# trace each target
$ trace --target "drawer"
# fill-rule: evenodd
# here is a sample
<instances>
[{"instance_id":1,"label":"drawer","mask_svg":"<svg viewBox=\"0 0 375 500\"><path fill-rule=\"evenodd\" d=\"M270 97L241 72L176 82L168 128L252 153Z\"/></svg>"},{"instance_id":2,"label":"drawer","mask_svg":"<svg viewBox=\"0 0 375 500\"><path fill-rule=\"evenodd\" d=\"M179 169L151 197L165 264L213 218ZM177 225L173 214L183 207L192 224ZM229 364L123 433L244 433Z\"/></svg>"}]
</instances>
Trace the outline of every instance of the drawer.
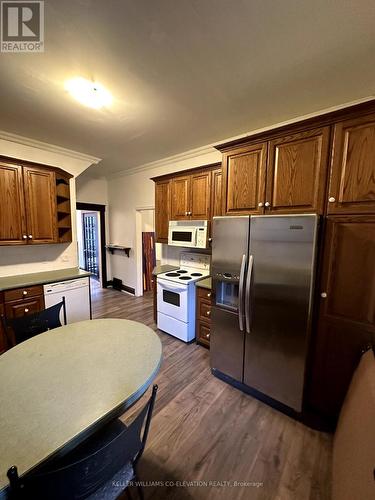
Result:
<instances>
[{"instance_id":1,"label":"drawer","mask_svg":"<svg viewBox=\"0 0 375 500\"><path fill-rule=\"evenodd\" d=\"M209 324L202 321L197 321L197 328L196 337L198 342L208 346L210 341L210 326Z\"/></svg>"},{"instance_id":2,"label":"drawer","mask_svg":"<svg viewBox=\"0 0 375 500\"><path fill-rule=\"evenodd\" d=\"M198 297L201 298L209 300L211 300L212 292L211 290L204 288L197 287L198 291Z\"/></svg>"},{"instance_id":3,"label":"drawer","mask_svg":"<svg viewBox=\"0 0 375 500\"><path fill-rule=\"evenodd\" d=\"M22 317L26 315L35 313L44 310L44 296L38 296L30 299L24 300L9 302L5 304L5 310L7 319Z\"/></svg>"},{"instance_id":4,"label":"drawer","mask_svg":"<svg viewBox=\"0 0 375 500\"><path fill-rule=\"evenodd\" d=\"M205 300L198 300L198 319L202 319L208 321L210 321L211 313L211 303Z\"/></svg>"},{"instance_id":5,"label":"drawer","mask_svg":"<svg viewBox=\"0 0 375 500\"><path fill-rule=\"evenodd\" d=\"M39 285L37 286L27 287L18 289L8 290L4 292L4 299L5 303L16 300L25 299L36 296L43 295L43 286Z\"/></svg>"}]
</instances>

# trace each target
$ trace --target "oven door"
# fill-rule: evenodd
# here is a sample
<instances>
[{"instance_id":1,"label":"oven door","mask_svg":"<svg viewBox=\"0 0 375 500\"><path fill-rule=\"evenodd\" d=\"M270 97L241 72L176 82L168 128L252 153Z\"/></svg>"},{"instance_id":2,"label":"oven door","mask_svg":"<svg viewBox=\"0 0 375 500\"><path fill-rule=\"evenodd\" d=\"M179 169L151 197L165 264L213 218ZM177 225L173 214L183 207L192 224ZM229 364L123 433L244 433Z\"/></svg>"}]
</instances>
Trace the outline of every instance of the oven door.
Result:
<instances>
[{"instance_id":1,"label":"oven door","mask_svg":"<svg viewBox=\"0 0 375 500\"><path fill-rule=\"evenodd\" d=\"M188 227L169 225L168 245L187 247L196 247L196 240L197 228L193 226L192 227Z\"/></svg>"},{"instance_id":2,"label":"oven door","mask_svg":"<svg viewBox=\"0 0 375 500\"><path fill-rule=\"evenodd\" d=\"M157 311L184 322L188 322L188 287L185 285L180 285L164 279L157 278Z\"/></svg>"}]
</instances>

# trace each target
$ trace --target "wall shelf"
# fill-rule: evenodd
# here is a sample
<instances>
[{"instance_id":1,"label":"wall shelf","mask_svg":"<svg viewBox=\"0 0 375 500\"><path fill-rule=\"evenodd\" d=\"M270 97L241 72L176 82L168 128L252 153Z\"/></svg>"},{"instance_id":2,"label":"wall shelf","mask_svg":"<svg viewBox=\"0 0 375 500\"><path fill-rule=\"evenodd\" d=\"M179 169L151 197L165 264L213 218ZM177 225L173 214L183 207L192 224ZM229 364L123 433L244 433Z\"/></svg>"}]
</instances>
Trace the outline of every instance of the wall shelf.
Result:
<instances>
[{"instance_id":1,"label":"wall shelf","mask_svg":"<svg viewBox=\"0 0 375 500\"><path fill-rule=\"evenodd\" d=\"M130 255L129 256L131 248L120 245L106 245L106 249L110 251L111 254L113 254L115 250L123 251L127 256L129 259Z\"/></svg>"}]
</instances>

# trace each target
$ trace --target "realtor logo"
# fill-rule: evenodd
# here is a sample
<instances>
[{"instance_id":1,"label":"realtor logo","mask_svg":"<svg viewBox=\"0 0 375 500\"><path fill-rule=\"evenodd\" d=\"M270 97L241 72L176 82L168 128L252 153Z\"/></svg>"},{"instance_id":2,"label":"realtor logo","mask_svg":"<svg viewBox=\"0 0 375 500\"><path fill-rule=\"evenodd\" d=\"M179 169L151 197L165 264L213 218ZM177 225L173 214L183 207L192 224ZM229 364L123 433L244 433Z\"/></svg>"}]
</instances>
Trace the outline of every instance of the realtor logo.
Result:
<instances>
[{"instance_id":1,"label":"realtor logo","mask_svg":"<svg viewBox=\"0 0 375 500\"><path fill-rule=\"evenodd\" d=\"M1 52L44 52L44 1L30 1L1 1Z\"/></svg>"}]
</instances>

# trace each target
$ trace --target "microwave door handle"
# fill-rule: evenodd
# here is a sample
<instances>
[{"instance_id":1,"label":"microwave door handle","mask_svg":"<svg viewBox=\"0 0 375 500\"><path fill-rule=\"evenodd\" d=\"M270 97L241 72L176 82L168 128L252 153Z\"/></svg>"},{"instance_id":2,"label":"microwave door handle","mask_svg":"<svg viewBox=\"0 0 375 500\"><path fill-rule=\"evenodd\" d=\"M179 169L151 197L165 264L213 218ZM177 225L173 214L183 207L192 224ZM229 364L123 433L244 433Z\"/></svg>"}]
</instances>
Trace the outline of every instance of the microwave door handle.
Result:
<instances>
[{"instance_id":1,"label":"microwave door handle","mask_svg":"<svg viewBox=\"0 0 375 500\"><path fill-rule=\"evenodd\" d=\"M239 323L239 327L240 331L244 331L243 317L244 319L243 306L244 302L243 297L244 286L245 276L246 256L247 255L243 254L241 264L240 274L239 281L239 304L238 309Z\"/></svg>"},{"instance_id":2,"label":"microwave door handle","mask_svg":"<svg viewBox=\"0 0 375 500\"><path fill-rule=\"evenodd\" d=\"M253 262L254 260L252 255L249 256L248 270L246 279L245 300L245 317L246 329L246 333L250 333L250 301L251 283L253 268Z\"/></svg>"}]
</instances>

